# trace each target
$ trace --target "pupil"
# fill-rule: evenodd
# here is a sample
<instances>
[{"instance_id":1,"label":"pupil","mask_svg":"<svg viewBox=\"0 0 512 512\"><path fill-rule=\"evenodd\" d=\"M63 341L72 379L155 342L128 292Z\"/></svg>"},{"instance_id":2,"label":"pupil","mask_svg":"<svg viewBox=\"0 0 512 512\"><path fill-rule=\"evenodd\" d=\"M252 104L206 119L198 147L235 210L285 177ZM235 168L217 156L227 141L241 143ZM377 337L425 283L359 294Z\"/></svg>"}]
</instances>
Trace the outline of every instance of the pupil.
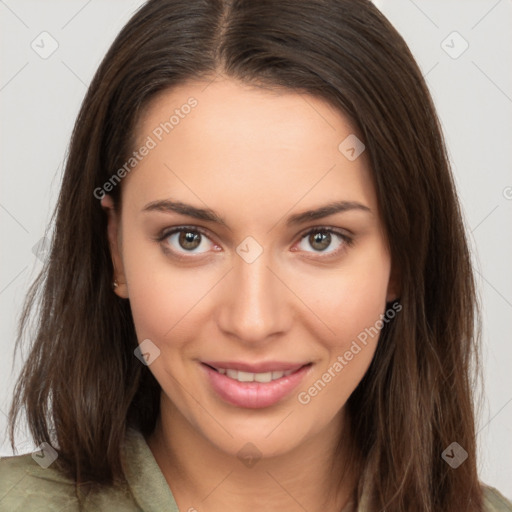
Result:
<instances>
[{"instance_id":1,"label":"pupil","mask_svg":"<svg viewBox=\"0 0 512 512\"><path fill-rule=\"evenodd\" d=\"M321 251L326 249L330 244L330 233L320 232L315 233L317 234L311 235L310 240L312 247L313 247ZM319 246L315 246L315 244L319 244Z\"/></svg>"},{"instance_id":2,"label":"pupil","mask_svg":"<svg viewBox=\"0 0 512 512\"><path fill-rule=\"evenodd\" d=\"M193 249L198 248L200 235L196 233L191 232L187 232L181 231L179 241L181 246L185 249Z\"/></svg>"}]
</instances>

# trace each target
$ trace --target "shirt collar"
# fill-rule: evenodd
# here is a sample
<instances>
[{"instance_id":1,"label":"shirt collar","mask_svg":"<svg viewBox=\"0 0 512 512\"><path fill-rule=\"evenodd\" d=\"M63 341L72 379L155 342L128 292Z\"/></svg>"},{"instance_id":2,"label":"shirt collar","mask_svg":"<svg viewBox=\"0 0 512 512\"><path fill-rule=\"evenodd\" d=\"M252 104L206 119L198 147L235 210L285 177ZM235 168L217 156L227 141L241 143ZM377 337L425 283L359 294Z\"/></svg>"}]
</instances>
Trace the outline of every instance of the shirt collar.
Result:
<instances>
[{"instance_id":1,"label":"shirt collar","mask_svg":"<svg viewBox=\"0 0 512 512\"><path fill-rule=\"evenodd\" d=\"M155 459L146 441L141 432L129 427L126 433L125 442L123 446L123 467L126 479L130 487L131 492L141 509L145 512L160 512L164 510L168 512L179 512L177 505L168 484Z\"/></svg>"}]
</instances>

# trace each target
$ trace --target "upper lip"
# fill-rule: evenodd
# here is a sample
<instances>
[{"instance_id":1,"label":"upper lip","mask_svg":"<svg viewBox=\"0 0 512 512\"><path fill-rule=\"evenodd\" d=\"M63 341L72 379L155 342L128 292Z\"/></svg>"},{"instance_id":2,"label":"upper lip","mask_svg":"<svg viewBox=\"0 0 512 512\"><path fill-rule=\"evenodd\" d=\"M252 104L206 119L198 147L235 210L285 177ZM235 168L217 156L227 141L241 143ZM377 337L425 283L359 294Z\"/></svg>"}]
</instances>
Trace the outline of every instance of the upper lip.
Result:
<instances>
[{"instance_id":1,"label":"upper lip","mask_svg":"<svg viewBox=\"0 0 512 512\"><path fill-rule=\"evenodd\" d=\"M232 361L201 361L207 365L216 368L239 370L252 373L264 373L274 371L295 371L310 363L295 363L276 361L270 361L258 363L252 363Z\"/></svg>"}]
</instances>

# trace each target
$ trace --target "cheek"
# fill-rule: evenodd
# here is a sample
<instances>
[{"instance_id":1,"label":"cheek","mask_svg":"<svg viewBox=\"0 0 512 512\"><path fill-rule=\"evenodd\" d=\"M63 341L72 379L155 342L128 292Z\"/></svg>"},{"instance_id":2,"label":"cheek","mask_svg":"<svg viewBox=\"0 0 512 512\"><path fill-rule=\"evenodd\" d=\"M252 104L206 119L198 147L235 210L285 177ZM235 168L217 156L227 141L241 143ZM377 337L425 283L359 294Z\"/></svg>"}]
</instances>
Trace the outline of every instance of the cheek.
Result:
<instances>
[{"instance_id":1,"label":"cheek","mask_svg":"<svg viewBox=\"0 0 512 512\"><path fill-rule=\"evenodd\" d=\"M361 259L360 263L348 266L325 282L316 284L309 289L310 297L316 296L316 308L322 312L322 320L330 329L322 329L326 334L316 338L322 345L326 356L315 373L301 388L297 396L298 403L321 422L328 422L338 413L364 376L373 358L383 323L381 319L385 312L387 287L390 269L389 260L384 252L376 251L373 257Z\"/></svg>"},{"instance_id":2,"label":"cheek","mask_svg":"<svg viewBox=\"0 0 512 512\"><path fill-rule=\"evenodd\" d=\"M376 323L385 310L387 290L390 271L390 260L388 254L380 243L373 243L348 256L346 260L336 269L329 272L317 272L298 281L298 293L311 308L318 320L315 324L320 327L316 334L323 339L324 345L331 349L341 350L362 332Z\"/></svg>"},{"instance_id":3,"label":"cheek","mask_svg":"<svg viewBox=\"0 0 512 512\"><path fill-rule=\"evenodd\" d=\"M172 264L168 258L158 247L146 242L137 243L128 239L125 243L123 264L128 284L129 299L137 335L139 340L150 338L157 344L170 340L178 341L183 338L179 333L184 333L190 330L192 324L189 320L194 316L195 311L201 300L215 285L215 275L210 277L204 273L194 272L193 268L180 268Z\"/></svg>"},{"instance_id":4,"label":"cheek","mask_svg":"<svg viewBox=\"0 0 512 512\"><path fill-rule=\"evenodd\" d=\"M198 329L201 323L197 316L202 314L201 300L214 287L215 279L210 283L203 274L177 271L169 272L155 273L143 279L135 278L130 282L130 301L133 318L137 333L139 339L154 338L154 342L169 345L172 340L172 347L178 347L181 340L190 339L193 329Z\"/></svg>"},{"instance_id":5,"label":"cheek","mask_svg":"<svg viewBox=\"0 0 512 512\"><path fill-rule=\"evenodd\" d=\"M320 312L322 323L330 328L317 331L316 339L323 347L324 357L317 370L301 388L297 396L298 403L314 416L325 422L330 421L344 405L365 374L374 355L382 326L381 315L385 313L387 289L390 271L390 259L382 243L374 241L369 241L362 251L353 252L335 272L331 272L322 279L308 279L309 286L302 289L302 293L308 294L311 303L315 304L313 310Z\"/></svg>"}]
</instances>

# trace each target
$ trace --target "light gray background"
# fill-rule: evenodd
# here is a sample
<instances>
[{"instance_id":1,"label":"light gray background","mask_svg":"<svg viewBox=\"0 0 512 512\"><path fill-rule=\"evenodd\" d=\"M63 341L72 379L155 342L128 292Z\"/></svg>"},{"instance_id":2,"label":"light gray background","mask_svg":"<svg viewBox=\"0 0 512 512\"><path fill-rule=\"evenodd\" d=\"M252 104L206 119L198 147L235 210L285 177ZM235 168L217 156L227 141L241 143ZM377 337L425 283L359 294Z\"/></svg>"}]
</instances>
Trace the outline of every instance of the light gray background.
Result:
<instances>
[{"instance_id":1,"label":"light gray background","mask_svg":"<svg viewBox=\"0 0 512 512\"><path fill-rule=\"evenodd\" d=\"M479 420L478 435L481 479L512 499L512 336L512 242L511 237L512 197L511 146L512 136L512 4L511 0L376 0L377 4L405 38L425 75L440 114L448 145L473 249L483 309L483 334L486 402ZM57 196L71 130L89 81L114 38L133 12L142 2L138 0L45 0L0 0L1 73L0 77L1 135L0 237L1 241L0 289L0 346L3 356L0 360L0 455L12 454L6 438L6 417L15 380L25 354L18 354L13 368L13 353L16 324L25 292L42 265L32 250L43 235ZM58 44L57 50L45 60L31 48L32 41L48 50L52 41L42 31L47 31ZM33 449L26 432L20 429L18 446L24 453Z\"/></svg>"}]
</instances>

